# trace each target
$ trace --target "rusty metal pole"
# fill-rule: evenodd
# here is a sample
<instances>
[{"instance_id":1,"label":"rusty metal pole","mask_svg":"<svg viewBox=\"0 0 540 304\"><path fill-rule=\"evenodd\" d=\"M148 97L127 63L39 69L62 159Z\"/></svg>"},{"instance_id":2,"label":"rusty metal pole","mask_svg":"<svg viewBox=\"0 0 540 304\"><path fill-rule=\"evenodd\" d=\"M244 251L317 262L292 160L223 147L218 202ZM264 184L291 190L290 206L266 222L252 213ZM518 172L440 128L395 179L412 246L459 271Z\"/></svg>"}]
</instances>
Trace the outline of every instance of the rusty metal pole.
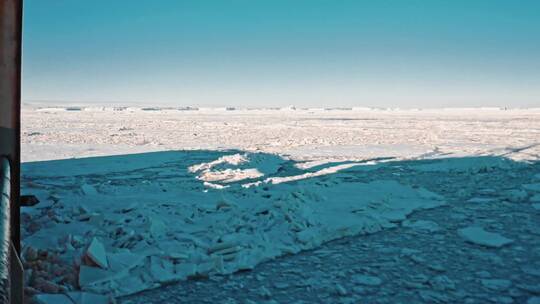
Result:
<instances>
[{"instance_id":1,"label":"rusty metal pole","mask_svg":"<svg viewBox=\"0 0 540 304\"><path fill-rule=\"evenodd\" d=\"M10 216L9 231L11 244L10 265L10 275L11 287L9 293L10 303L22 303L22 271L19 258L20 252L20 210L19 206L20 188L20 127L21 81L22 21L22 0L0 0L0 155L8 159L10 167Z\"/></svg>"}]
</instances>

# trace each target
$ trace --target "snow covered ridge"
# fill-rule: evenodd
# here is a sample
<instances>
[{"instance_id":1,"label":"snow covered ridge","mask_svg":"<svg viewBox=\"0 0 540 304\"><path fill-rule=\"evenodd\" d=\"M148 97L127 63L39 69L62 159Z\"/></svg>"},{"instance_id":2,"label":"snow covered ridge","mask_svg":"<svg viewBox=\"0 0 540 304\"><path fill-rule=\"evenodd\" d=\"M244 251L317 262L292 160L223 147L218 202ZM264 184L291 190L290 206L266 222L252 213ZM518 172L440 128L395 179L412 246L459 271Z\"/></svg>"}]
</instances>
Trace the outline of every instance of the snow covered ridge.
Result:
<instances>
[{"instance_id":1,"label":"snow covered ridge","mask_svg":"<svg viewBox=\"0 0 540 304\"><path fill-rule=\"evenodd\" d=\"M506 111L527 111L540 112L540 107L520 108L498 107L476 107L432 108L395 108L373 107L299 107L291 105L284 107L245 107L233 106L215 107L193 106L150 106L126 105L98 106L90 104L66 105L44 105L29 103L23 103L23 109L45 112L76 111L170 111L371 111L376 112L385 111L389 112L402 111L408 111L417 112L421 111L432 112L438 112L442 111L449 112L483 112Z\"/></svg>"},{"instance_id":2,"label":"snow covered ridge","mask_svg":"<svg viewBox=\"0 0 540 304\"><path fill-rule=\"evenodd\" d=\"M346 236L371 233L396 226L415 210L438 207L445 204L444 197L419 187L402 184L397 180L372 178L362 181L362 177L372 175L382 166L404 166L412 170L422 170L424 163L352 164L345 166L327 165L331 172L319 167L307 172L296 167L294 162L272 154L204 151L173 151L120 156L28 163L23 164L23 191L37 195L42 202L34 208L23 208L23 256L26 262L39 260L41 266L56 270L49 272L33 269L33 288L43 291L44 286L54 286L53 291L79 290L118 297L195 276L209 276L249 269L262 262L284 254L317 247L324 242ZM474 167L477 162L465 162L473 167L455 165L464 159L428 161L469 173L501 165L497 158L483 160L482 168ZM213 180L216 184L229 186L218 189L205 186L201 173L218 171L231 173L226 179ZM235 174L242 176L247 169L257 170L262 176L251 176L247 179L235 178ZM243 188L248 179L260 183Z\"/></svg>"}]
</instances>

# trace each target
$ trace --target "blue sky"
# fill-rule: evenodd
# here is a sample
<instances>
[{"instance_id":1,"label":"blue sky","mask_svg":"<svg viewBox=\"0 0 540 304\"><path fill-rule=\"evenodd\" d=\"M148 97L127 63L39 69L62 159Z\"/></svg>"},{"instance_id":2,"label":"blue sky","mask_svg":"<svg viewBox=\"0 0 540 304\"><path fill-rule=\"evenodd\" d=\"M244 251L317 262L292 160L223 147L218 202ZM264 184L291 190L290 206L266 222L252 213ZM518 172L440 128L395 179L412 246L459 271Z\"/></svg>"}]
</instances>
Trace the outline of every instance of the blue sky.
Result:
<instances>
[{"instance_id":1,"label":"blue sky","mask_svg":"<svg viewBox=\"0 0 540 304\"><path fill-rule=\"evenodd\" d=\"M478 106L540 107L540 1L462 0L332 0L231 0L213 1L59 0L26 0L24 9L23 96L24 101L41 101L81 103L137 103L150 105L251 106L287 106L461 107Z\"/></svg>"}]
</instances>

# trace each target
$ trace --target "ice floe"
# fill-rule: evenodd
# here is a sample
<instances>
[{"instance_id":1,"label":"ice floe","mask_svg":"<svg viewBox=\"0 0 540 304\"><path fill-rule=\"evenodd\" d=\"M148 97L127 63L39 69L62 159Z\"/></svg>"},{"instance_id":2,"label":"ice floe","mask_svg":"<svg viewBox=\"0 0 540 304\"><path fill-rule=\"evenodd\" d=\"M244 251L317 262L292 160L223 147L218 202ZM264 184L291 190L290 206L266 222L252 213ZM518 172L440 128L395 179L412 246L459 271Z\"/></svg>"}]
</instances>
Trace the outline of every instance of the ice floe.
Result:
<instances>
[{"instance_id":1,"label":"ice floe","mask_svg":"<svg viewBox=\"0 0 540 304\"><path fill-rule=\"evenodd\" d=\"M458 234L467 241L476 244L484 246L498 248L512 243L514 241L507 238L497 233L489 232L485 230L481 227L473 226L468 227L464 228L458 230Z\"/></svg>"},{"instance_id":2,"label":"ice floe","mask_svg":"<svg viewBox=\"0 0 540 304\"><path fill-rule=\"evenodd\" d=\"M98 266L104 269L108 269L108 263L105 249L102 243L95 238L93 238L88 248L86 253L86 257Z\"/></svg>"}]
</instances>

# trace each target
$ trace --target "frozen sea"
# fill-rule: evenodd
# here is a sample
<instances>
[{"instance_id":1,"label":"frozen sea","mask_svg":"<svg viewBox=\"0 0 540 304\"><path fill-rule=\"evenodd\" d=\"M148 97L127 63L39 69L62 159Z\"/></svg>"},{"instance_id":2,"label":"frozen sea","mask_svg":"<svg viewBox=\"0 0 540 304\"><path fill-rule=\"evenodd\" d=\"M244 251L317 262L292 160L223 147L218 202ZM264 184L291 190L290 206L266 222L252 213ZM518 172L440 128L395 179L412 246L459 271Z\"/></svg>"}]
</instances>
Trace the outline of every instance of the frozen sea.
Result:
<instances>
[{"instance_id":1,"label":"frozen sea","mask_svg":"<svg viewBox=\"0 0 540 304\"><path fill-rule=\"evenodd\" d=\"M38 196L40 204L22 209L23 257L28 276L26 293L45 303L107 303L112 298L127 303L183 302L188 303L446 303L535 303L540 292L540 109L450 109L412 110L355 108L347 109L271 109L119 107L49 107L27 106L23 109L22 152L22 192Z\"/></svg>"}]
</instances>

